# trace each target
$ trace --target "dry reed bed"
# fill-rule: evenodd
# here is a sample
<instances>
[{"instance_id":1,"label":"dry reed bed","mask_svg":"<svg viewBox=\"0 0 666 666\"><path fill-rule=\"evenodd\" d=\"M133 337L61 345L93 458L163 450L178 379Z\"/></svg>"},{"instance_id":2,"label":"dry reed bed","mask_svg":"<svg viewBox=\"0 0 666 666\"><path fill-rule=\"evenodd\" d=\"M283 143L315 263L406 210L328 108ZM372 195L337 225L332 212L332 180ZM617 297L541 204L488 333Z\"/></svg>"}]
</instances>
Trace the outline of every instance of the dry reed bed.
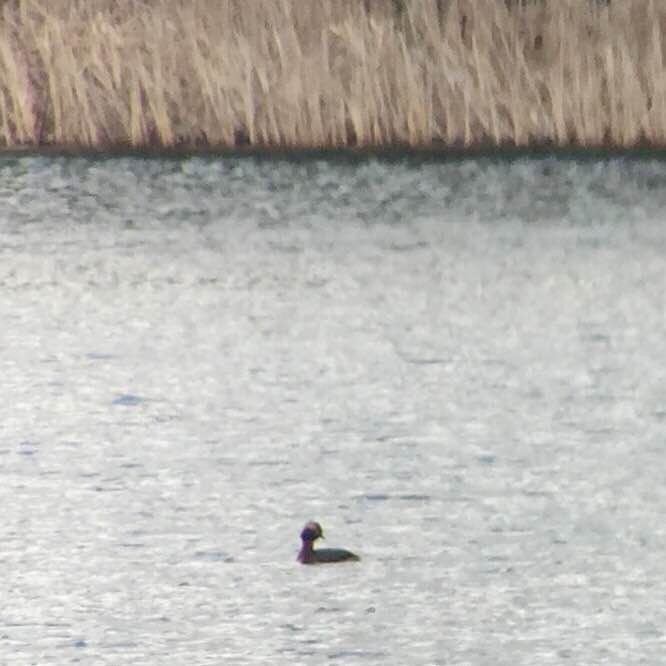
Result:
<instances>
[{"instance_id":1,"label":"dry reed bed","mask_svg":"<svg viewBox=\"0 0 666 666\"><path fill-rule=\"evenodd\" d=\"M327 147L333 146L529 144L632 146L638 143L666 144L666 75L664 45L666 0L546 0L506 3L501 0L148 0L6 0L0 4L0 144L6 147L48 145L99 147L172 145Z\"/></svg>"}]
</instances>

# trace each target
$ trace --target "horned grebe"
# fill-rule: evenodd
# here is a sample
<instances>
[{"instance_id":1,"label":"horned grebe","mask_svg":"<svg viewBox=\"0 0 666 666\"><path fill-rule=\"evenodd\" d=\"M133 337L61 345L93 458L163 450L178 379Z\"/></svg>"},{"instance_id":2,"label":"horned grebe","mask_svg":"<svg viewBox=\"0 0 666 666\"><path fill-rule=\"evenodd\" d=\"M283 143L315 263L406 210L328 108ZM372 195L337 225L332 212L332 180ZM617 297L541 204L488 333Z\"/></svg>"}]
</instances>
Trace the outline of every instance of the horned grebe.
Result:
<instances>
[{"instance_id":1,"label":"horned grebe","mask_svg":"<svg viewBox=\"0 0 666 666\"><path fill-rule=\"evenodd\" d=\"M324 538L323 531L319 523L312 521L305 524L301 534L302 546L298 556L298 561L304 564L329 563L347 561L356 561L360 560L359 556L351 552L344 549L332 548L314 549L313 546L315 541L319 538Z\"/></svg>"}]
</instances>

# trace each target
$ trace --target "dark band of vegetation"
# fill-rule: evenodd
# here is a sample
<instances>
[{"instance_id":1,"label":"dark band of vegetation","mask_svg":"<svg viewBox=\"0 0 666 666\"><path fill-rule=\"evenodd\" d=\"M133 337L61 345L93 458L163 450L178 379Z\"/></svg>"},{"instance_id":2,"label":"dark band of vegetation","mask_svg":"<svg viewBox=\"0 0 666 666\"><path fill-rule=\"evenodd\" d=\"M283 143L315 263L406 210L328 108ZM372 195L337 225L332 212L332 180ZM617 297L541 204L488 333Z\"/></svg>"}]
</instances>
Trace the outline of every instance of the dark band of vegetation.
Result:
<instances>
[{"instance_id":1,"label":"dark band of vegetation","mask_svg":"<svg viewBox=\"0 0 666 666\"><path fill-rule=\"evenodd\" d=\"M603 146L664 145L666 134L665 2L659 0L205 0L5 0L0 3L0 145L7 147L56 145L65 147L234 146L282 147L534 145Z\"/></svg>"}]
</instances>

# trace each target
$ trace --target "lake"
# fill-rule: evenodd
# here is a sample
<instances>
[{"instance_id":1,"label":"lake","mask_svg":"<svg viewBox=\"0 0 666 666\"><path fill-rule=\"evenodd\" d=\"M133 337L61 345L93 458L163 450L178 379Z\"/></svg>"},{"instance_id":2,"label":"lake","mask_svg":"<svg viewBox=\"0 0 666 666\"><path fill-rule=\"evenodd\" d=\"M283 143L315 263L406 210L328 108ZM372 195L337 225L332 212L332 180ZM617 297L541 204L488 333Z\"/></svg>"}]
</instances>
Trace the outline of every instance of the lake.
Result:
<instances>
[{"instance_id":1,"label":"lake","mask_svg":"<svg viewBox=\"0 0 666 666\"><path fill-rule=\"evenodd\" d=\"M0 464L2 595L0 662L16 664L489 664L662 664L666 644L666 465L664 458L666 423L666 162L653 158L470 157L445 160L419 157L80 157L8 155L0 159L0 349L2 353ZM295 562L303 523L321 521L328 545L350 548L363 558L357 563L310 567Z\"/></svg>"}]
</instances>

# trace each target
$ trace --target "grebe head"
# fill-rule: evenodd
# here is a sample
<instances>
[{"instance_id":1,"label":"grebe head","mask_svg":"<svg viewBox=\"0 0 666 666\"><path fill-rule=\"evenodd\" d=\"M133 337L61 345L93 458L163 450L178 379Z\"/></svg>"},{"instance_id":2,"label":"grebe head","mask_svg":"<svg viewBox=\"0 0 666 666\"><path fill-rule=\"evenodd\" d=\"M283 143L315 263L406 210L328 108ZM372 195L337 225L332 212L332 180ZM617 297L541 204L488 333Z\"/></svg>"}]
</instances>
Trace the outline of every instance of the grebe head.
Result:
<instances>
[{"instance_id":1,"label":"grebe head","mask_svg":"<svg viewBox=\"0 0 666 666\"><path fill-rule=\"evenodd\" d=\"M323 530L320 524L314 521L309 521L304 527L301 533L300 537L302 541L307 542L313 543L319 538L324 538Z\"/></svg>"}]
</instances>

